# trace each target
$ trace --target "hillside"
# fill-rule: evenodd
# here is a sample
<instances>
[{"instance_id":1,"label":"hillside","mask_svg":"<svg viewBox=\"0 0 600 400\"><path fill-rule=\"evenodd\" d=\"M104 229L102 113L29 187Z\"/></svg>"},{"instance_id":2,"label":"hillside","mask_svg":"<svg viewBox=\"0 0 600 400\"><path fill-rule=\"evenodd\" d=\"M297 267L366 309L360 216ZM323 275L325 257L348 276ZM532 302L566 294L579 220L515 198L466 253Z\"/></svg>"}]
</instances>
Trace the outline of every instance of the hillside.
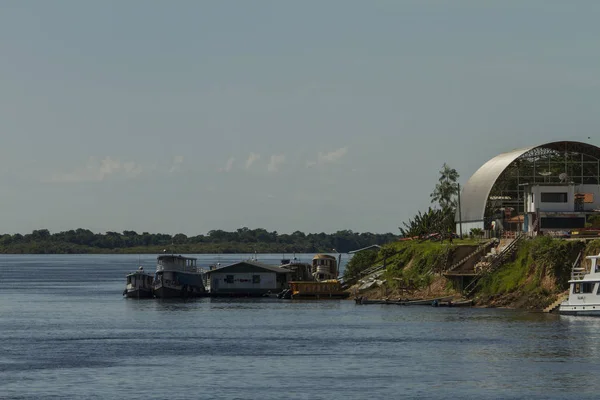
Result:
<instances>
[{"instance_id":1,"label":"hillside","mask_svg":"<svg viewBox=\"0 0 600 400\"><path fill-rule=\"evenodd\" d=\"M512 260L501 267L495 272L482 278L474 295L475 304L484 307L505 307L531 309L542 309L551 303L567 289L572 265L581 250L584 255L598 254L600 250L600 239L588 242L540 237L523 241ZM392 243L383 247L379 252L357 256L349 263L347 278L370 265L382 264L385 258L385 271L374 286L378 287L358 292L360 285L355 285L352 289L355 293L373 299L378 298L383 299L426 298L452 294L458 298L463 296L455 281L445 277L442 272L443 267L451 264L464 256L465 252L460 249L468 246L472 249L478 243L471 241L456 241L452 243L406 241Z\"/></svg>"}]
</instances>

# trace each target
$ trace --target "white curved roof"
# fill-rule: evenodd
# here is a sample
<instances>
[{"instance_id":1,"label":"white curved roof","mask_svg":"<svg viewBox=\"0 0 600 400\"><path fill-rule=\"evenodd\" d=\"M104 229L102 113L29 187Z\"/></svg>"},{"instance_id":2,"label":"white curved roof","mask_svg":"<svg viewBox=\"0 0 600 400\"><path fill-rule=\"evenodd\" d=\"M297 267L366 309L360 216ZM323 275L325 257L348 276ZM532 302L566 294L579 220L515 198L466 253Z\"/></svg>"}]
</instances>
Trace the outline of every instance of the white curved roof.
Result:
<instances>
[{"instance_id":1,"label":"white curved roof","mask_svg":"<svg viewBox=\"0 0 600 400\"><path fill-rule=\"evenodd\" d=\"M461 220L464 222L483 220L487 201L492 188L497 179L510 164L524 154L536 147L534 146L514 150L497 156L488 161L475 172L468 180L461 193Z\"/></svg>"},{"instance_id":2,"label":"white curved roof","mask_svg":"<svg viewBox=\"0 0 600 400\"><path fill-rule=\"evenodd\" d=\"M469 222L482 221L484 218L487 201L492 188L496 181L508 166L513 162L526 153L537 148L547 148L557 150L565 150L568 148L575 147L586 150L586 153L592 155L597 158L600 158L600 148L590 144L586 143L567 141L553 142L541 145L522 148L501 154L491 159L478 169L469 179L461 192L461 218L462 222ZM456 221L460 220L457 212Z\"/></svg>"}]
</instances>

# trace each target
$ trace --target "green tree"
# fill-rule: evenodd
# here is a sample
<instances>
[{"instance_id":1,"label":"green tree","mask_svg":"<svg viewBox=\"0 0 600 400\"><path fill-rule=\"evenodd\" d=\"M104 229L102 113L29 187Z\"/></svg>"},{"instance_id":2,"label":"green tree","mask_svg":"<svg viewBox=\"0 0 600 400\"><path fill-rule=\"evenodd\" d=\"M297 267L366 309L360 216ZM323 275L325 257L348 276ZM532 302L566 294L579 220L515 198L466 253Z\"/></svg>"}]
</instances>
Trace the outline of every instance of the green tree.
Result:
<instances>
[{"instance_id":1,"label":"green tree","mask_svg":"<svg viewBox=\"0 0 600 400\"><path fill-rule=\"evenodd\" d=\"M455 198L458 194L458 185L457 181L459 177L458 173L454 168L450 168L445 162L439 172L440 175L438 185L437 183L434 190L430 195L432 203L438 203L441 209L450 208L456 208L456 200Z\"/></svg>"},{"instance_id":2,"label":"green tree","mask_svg":"<svg viewBox=\"0 0 600 400\"><path fill-rule=\"evenodd\" d=\"M374 250L366 250L354 254L346 266L344 273L344 277L347 279L355 276L361 272L371 267L376 260L378 252Z\"/></svg>"}]
</instances>

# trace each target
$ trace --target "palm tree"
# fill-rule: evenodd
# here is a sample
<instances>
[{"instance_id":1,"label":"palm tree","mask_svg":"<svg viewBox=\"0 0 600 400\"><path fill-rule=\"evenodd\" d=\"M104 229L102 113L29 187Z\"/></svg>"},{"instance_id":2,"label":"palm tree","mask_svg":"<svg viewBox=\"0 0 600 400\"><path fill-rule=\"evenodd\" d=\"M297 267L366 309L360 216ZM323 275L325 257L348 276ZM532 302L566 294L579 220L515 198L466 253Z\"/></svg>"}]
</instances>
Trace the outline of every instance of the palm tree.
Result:
<instances>
[{"instance_id":1,"label":"palm tree","mask_svg":"<svg viewBox=\"0 0 600 400\"><path fill-rule=\"evenodd\" d=\"M439 182L435 187L434 191L430 195L432 203L438 203L442 209L451 208L456 208L456 202L454 198L458 193L458 185L457 181L459 177L458 173L455 169L451 168L445 163L444 163L440 172Z\"/></svg>"}]
</instances>

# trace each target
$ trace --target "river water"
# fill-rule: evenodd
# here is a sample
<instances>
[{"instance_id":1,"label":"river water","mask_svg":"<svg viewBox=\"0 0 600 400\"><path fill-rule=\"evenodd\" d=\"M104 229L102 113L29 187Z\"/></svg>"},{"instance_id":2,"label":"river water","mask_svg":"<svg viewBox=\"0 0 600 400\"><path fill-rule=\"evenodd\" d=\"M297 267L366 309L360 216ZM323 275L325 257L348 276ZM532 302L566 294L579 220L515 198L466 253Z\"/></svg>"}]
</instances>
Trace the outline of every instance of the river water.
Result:
<instances>
[{"instance_id":1,"label":"river water","mask_svg":"<svg viewBox=\"0 0 600 400\"><path fill-rule=\"evenodd\" d=\"M600 393L600 319L549 315L510 310L358 305L349 300L321 301L299 301L268 299L202 299L182 301L122 299L125 274L135 269L139 262L153 271L154 256L110 255L28 256L0 256L0 399L152 399L373 399L422 398L439 399L596 398ZM261 261L277 264L280 255L259 256ZM199 257L204 265L217 260L213 255ZM241 258L220 256L223 265Z\"/></svg>"}]
</instances>

